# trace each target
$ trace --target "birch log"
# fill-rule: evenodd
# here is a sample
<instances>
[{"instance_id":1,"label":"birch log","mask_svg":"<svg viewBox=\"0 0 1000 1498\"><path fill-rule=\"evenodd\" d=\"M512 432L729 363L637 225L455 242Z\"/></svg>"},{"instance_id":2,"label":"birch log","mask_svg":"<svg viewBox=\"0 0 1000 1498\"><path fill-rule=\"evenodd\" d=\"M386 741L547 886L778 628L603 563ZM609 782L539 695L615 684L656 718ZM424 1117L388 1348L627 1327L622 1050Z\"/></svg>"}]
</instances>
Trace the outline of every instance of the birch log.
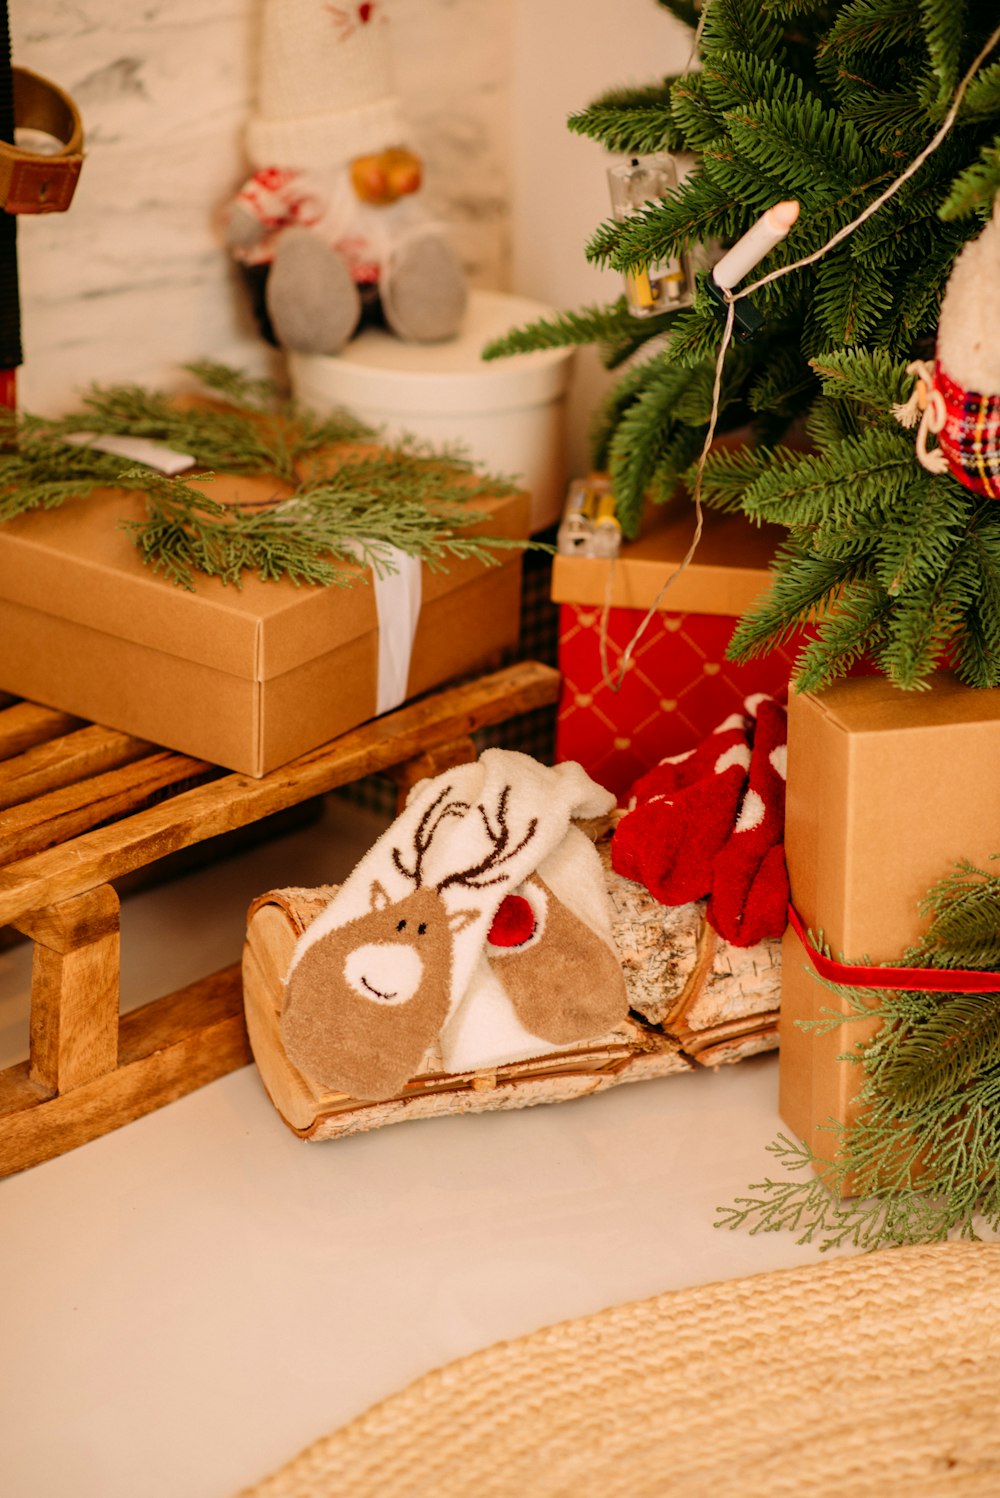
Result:
<instances>
[{"instance_id":1,"label":"birch log","mask_svg":"<svg viewBox=\"0 0 1000 1498\"><path fill-rule=\"evenodd\" d=\"M610 865L610 837L603 837L596 843L604 865L612 913L613 934L623 966L631 1008L651 1025L660 1026L692 1060L714 1066L776 1047L780 989L780 940L768 940L749 948L737 948L720 937L706 921L706 901L665 908L642 886L617 874Z\"/></svg>"},{"instance_id":2,"label":"birch log","mask_svg":"<svg viewBox=\"0 0 1000 1498\"><path fill-rule=\"evenodd\" d=\"M745 951L729 946L706 924L703 902L671 910L659 905L643 888L615 874L610 865L609 837L598 839L613 910L613 931L624 970L632 1013L611 1033L535 1059L464 1074L446 1074L435 1046L427 1051L416 1076L389 1102L367 1103L322 1088L291 1065L281 1044L280 1027L285 977L296 940L335 894L335 886L271 891L255 900L249 911L243 963L244 1001L251 1045L262 1081L281 1118L299 1136L313 1140L341 1137L413 1118L517 1108L581 1097L621 1084L691 1070L698 1064L719 1065L776 1046L780 943L772 942Z\"/></svg>"}]
</instances>

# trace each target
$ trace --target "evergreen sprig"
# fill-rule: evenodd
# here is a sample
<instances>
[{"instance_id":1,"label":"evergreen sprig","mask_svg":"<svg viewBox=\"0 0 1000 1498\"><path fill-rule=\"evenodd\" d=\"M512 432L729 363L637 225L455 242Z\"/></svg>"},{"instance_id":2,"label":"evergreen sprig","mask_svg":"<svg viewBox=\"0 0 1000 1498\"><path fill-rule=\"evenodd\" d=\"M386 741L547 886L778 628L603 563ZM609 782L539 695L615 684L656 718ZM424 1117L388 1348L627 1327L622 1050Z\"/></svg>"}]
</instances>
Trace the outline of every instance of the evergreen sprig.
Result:
<instances>
[{"instance_id":1,"label":"evergreen sprig","mask_svg":"<svg viewBox=\"0 0 1000 1498\"><path fill-rule=\"evenodd\" d=\"M568 128L575 133L598 140L609 150L627 155L656 153L660 151L678 149L682 143L680 133L669 114L669 80L666 84L637 89L625 88L609 91L584 110L570 116L567 122Z\"/></svg>"},{"instance_id":2,"label":"evergreen sprig","mask_svg":"<svg viewBox=\"0 0 1000 1498\"><path fill-rule=\"evenodd\" d=\"M873 1037L842 1056L841 1063L861 1065L864 1074L856 1120L849 1128L831 1121L827 1127L836 1135L837 1151L832 1163L809 1144L780 1135L768 1148L788 1173L806 1172L806 1179L767 1179L720 1211L718 1226L797 1233L799 1243L818 1243L822 1249L850 1244L866 1249L943 1240L954 1234L975 1239L983 1229L1000 1232L1000 994L871 991L820 981L842 1001L813 1028L822 1031L858 1017L882 1022ZM1000 971L1000 876L964 861L932 890L921 908L934 916L926 936L905 955L906 965Z\"/></svg>"},{"instance_id":3,"label":"evergreen sprig","mask_svg":"<svg viewBox=\"0 0 1000 1498\"><path fill-rule=\"evenodd\" d=\"M637 328L636 319L628 312L625 297L607 306L561 312L510 332L486 344L481 353L486 361L519 353L551 348L597 344L601 348L605 363L612 368L621 360L623 344L629 354L653 333L662 333L669 329L678 313L671 312L649 319L650 327Z\"/></svg>"},{"instance_id":4,"label":"evergreen sprig","mask_svg":"<svg viewBox=\"0 0 1000 1498\"><path fill-rule=\"evenodd\" d=\"M987 212L1000 190L1000 136L996 136L993 141L983 146L977 159L969 164L956 178L941 208L941 217L947 219L959 219L976 212Z\"/></svg>"},{"instance_id":5,"label":"evergreen sprig","mask_svg":"<svg viewBox=\"0 0 1000 1498\"><path fill-rule=\"evenodd\" d=\"M242 474L267 472L288 482L297 479L296 460L312 451L347 441L372 440L373 430L343 409L321 418L293 401L282 398L270 381L251 379L241 372L210 361L199 361L183 366L215 399L214 403L184 401L133 385L93 386L82 396L83 411L53 421L4 413L4 445L16 440L23 446L49 439L53 446L48 459L55 459L55 447L67 436L82 429L97 434L147 438L193 454L204 467Z\"/></svg>"},{"instance_id":6,"label":"evergreen sprig","mask_svg":"<svg viewBox=\"0 0 1000 1498\"><path fill-rule=\"evenodd\" d=\"M980 229L1000 188L1000 55L981 64L946 141L887 203L835 249L755 293L765 332L750 346L731 346L725 358L725 403L718 431L738 429L760 458L740 467L728 452L709 458L703 490L708 501L788 528L771 594L739 627L733 648L739 658L765 651L806 624L814 630L797 685L822 686L867 651L900 688L922 686L943 643L951 646L962 680L979 688L1000 683L1000 505L978 499L949 476L928 478L915 457L913 434L896 425L891 408L909 395L908 361L931 356L942 297L957 253ZM798 223L758 268L759 276L820 249L890 185L937 133L962 76L997 24L996 5L967 0L712 0L699 43L700 68L650 85L612 91L572 117L571 128L627 153L665 143L694 155L694 167L674 193L622 222L609 218L594 228L585 252L593 262L625 273L711 243L731 244L774 202L792 196L802 204ZM590 339L623 374L594 418L591 447L595 466L608 466L624 534L635 535L646 501L667 498L702 449L709 414L699 394L717 356L723 327L714 303L703 293L665 327L636 318L632 339L622 331L627 314L563 313L491 347L492 356ZM692 26L700 14L689 0L669 0L662 8ZM815 451L791 455L786 440L806 433Z\"/></svg>"},{"instance_id":7,"label":"evergreen sprig","mask_svg":"<svg viewBox=\"0 0 1000 1498\"><path fill-rule=\"evenodd\" d=\"M144 519L121 521L147 565L189 590L198 572L238 587L245 572L255 571L266 581L286 576L296 583L348 585L367 575L348 563L362 562L378 575L395 570L390 548L396 547L440 571L451 559L496 563L499 550L531 543L466 532L486 520L475 501L514 492L507 480L480 475L460 452L436 451L411 439L373 450L374 432L345 411L320 418L278 395L273 386L221 365L203 362L186 366L212 394L216 403L184 402L134 386L94 387L86 394L82 412L55 420L0 410L0 523L37 508L54 508L104 487L141 492L147 505ZM149 467L123 467L122 458L66 439L84 430L87 434L150 438L193 456L200 466L197 476L168 477ZM269 476L290 495L259 510L222 503L203 487L215 471Z\"/></svg>"},{"instance_id":8,"label":"evergreen sprig","mask_svg":"<svg viewBox=\"0 0 1000 1498\"><path fill-rule=\"evenodd\" d=\"M955 869L935 886L920 906L921 915L932 917L930 928L924 937L907 952L907 961L915 965L985 970L1000 969L1000 878L964 859L955 865Z\"/></svg>"}]
</instances>

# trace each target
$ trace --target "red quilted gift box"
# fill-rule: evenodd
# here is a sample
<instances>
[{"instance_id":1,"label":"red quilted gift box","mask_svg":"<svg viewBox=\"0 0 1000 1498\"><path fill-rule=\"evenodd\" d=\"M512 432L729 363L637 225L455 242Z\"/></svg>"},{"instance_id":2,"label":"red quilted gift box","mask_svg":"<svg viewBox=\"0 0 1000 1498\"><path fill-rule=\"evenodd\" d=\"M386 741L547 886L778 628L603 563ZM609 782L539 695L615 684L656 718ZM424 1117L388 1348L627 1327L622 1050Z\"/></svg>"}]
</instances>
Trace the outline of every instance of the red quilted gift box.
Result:
<instances>
[{"instance_id":1,"label":"red quilted gift box","mask_svg":"<svg viewBox=\"0 0 1000 1498\"><path fill-rule=\"evenodd\" d=\"M752 525L744 516L706 512L704 532L693 562L666 592L660 608L636 644L621 689L616 693L604 677L599 644L609 573L612 568L610 606L607 610L607 666L611 681L618 680L622 656L662 586L687 552L695 521L689 503L652 512L637 541L625 544L615 561L558 555L553 562L552 597L560 606L559 665L563 678L556 733L556 759L579 761L593 778L613 791L623 804L635 779L662 758L694 747L751 693L764 692L784 698L800 639L742 666L728 661L725 652L737 620L770 585L769 562L785 531L780 527Z\"/></svg>"}]
</instances>

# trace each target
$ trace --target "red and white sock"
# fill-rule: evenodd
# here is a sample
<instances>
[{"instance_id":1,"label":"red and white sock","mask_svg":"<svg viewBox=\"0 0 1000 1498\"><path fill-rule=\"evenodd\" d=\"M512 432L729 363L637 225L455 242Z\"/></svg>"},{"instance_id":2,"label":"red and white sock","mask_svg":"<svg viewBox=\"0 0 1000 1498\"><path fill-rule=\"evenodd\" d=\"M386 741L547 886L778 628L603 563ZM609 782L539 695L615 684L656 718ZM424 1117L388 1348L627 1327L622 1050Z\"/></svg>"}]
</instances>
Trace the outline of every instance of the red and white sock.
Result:
<instances>
[{"instance_id":1,"label":"red and white sock","mask_svg":"<svg viewBox=\"0 0 1000 1498\"><path fill-rule=\"evenodd\" d=\"M666 757L650 770L636 780L631 790L630 807L648 801L655 795L670 794L679 789L685 789L712 774L718 757L734 746L745 745L749 751L753 722L753 714L745 711L731 714L694 748L677 755Z\"/></svg>"},{"instance_id":2,"label":"red and white sock","mask_svg":"<svg viewBox=\"0 0 1000 1498\"><path fill-rule=\"evenodd\" d=\"M663 761L638 780L633 790L634 807L617 826L611 845L612 864L618 874L641 883L664 905L679 905L707 896L711 888L714 860L731 835L751 762L752 706L748 698L748 711L731 715L690 753Z\"/></svg>"},{"instance_id":3,"label":"red and white sock","mask_svg":"<svg viewBox=\"0 0 1000 1498\"><path fill-rule=\"evenodd\" d=\"M745 794L731 836L715 857L707 919L724 939L740 947L752 946L766 937L780 937L786 926L789 891L783 844L785 797L787 722L785 709L768 697L757 703L757 721Z\"/></svg>"}]
</instances>

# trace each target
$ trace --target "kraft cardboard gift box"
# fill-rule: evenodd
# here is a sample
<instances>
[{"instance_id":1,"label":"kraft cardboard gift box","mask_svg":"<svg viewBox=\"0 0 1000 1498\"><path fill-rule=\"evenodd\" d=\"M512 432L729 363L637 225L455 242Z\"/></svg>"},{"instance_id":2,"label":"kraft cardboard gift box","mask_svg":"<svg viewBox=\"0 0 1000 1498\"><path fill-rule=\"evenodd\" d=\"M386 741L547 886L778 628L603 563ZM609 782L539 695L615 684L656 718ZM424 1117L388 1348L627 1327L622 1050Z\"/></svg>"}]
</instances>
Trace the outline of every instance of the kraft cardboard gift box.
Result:
<instances>
[{"instance_id":1,"label":"kraft cardboard gift box","mask_svg":"<svg viewBox=\"0 0 1000 1498\"><path fill-rule=\"evenodd\" d=\"M1000 689L973 691L949 673L939 672L928 691L902 692L877 675L842 681L819 693L789 694L785 843L792 902L805 928L848 961L895 965L928 927L918 908L930 889L964 857L983 867L991 854L1000 852ZM847 1125L855 1118L861 1067L838 1058L874 1033L875 1021L854 1018L823 1034L802 1030L800 1022L818 1019L822 1010L846 1012L841 1000L817 980L802 943L790 927L783 938L780 1035L780 1111L785 1122L825 1160L836 1156L836 1135L824 1127L831 1118Z\"/></svg>"},{"instance_id":2,"label":"kraft cardboard gift box","mask_svg":"<svg viewBox=\"0 0 1000 1498\"><path fill-rule=\"evenodd\" d=\"M241 589L198 575L190 593L148 568L118 521L144 517L142 494L107 489L48 512L35 511L0 526L0 689L253 776L262 775L372 717L376 710L378 633L374 587L360 578L349 587L300 585L245 575ZM491 660L518 641L521 555L517 548L498 552L499 565L488 567L477 561L448 561L446 572L422 571L422 605L410 664L407 695L415 695ZM520 494L470 504L487 518L469 533L524 539L528 533L528 496ZM212 482L212 497L243 503L259 481L220 476Z\"/></svg>"},{"instance_id":3,"label":"kraft cardboard gift box","mask_svg":"<svg viewBox=\"0 0 1000 1498\"><path fill-rule=\"evenodd\" d=\"M797 636L760 658L738 665L726 659L726 650L738 620L771 585L770 562L786 532L780 526L755 525L741 515L706 511L702 538L691 563L666 592L635 650L621 689L615 692L605 679L600 652L601 623L611 574L610 608L607 615L608 663L613 681L623 653L664 584L686 554L694 531L694 510L684 495L669 505L650 507L637 540L624 544L616 560L559 555L553 561L552 598L560 605L559 664L563 677L556 729L556 759L580 761L591 776L624 800L636 778L665 756L692 748L754 692L784 696L800 641Z\"/></svg>"}]
</instances>

